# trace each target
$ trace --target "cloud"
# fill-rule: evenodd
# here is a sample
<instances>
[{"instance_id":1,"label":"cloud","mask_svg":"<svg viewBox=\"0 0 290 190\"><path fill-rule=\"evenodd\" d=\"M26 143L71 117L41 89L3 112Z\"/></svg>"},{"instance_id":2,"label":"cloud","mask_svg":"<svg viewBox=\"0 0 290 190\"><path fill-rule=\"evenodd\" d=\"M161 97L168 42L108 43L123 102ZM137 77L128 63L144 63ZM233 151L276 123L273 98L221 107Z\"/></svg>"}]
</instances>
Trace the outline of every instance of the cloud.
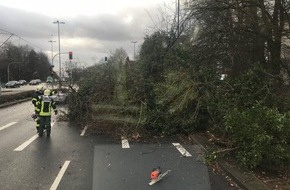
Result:
<instances>
[{"instance_id":1,"label":"cloud","mask_svg":"<svg viewBox=\"0 0 290 190\"><path fill-rule=\"evenodd\" d=\"M47 16L40 15L35 13L28 12L21 10L0 6L0 17L3 19L0 19L0 23L1 29L5 30L20 36L20 37L27 38L33 37L36 38L42 38L47 36L47 33L51 33L55 30L52 24L49 27L48 23L52 23L51 19Z\"/></svg>"},{"instance_id":2,"label":"cloud","mask_svg":"<svg viewBox=\"0 0 290 190\"><path fill-rule=\"evenodd\" d=\"M99 40L117 41L121 41L130 39L131 38L130 31L128 27L125 23L122 23L117 15L101 15L97 17L79 17L75 19L72 23L67 23L68 25L66 32L67 37L68 36L75 37L80 37L91 38Z\"/></svg>"},{"instance_id":3,"label":"cloud","mask_svg":"<svg viewBox=\"0 0 290 190\"><path fill-rule=\"evenodd\" d=\"M53 40L58 41L58 29L56 24L53 24L54 21L58 20L65 22L65 24L60 24L61 46L61 51L67 52L72 50L76 56L87 62L92 62L92 58L94 59L107 55L112 51L118 48L123 47L132 58L133 54L133 45L130 41L139 41L136 45L136 53L142 43L148 27L152 27L153 23L146 10L152 11L157 10L151 7L147 7L145 6L124 8L115 12L108 13L104 12L90 16L87 14L78 14L72 17L56 18L53 16L49 16L48 11L42 14L34 12L2 6L0 6L0 29L16 34L27 41L21 41L17 36L10 39L11 42L20 44L20 40L23 45L28 42L36 49L47 53L50 58L51 45L48 41L52 39L51 35L53 35ZM0 34L0 39L2 43L10 36L6 34ZM54 42L54 53L58 50L58 44Z\"/></svg>"}]
</instances>

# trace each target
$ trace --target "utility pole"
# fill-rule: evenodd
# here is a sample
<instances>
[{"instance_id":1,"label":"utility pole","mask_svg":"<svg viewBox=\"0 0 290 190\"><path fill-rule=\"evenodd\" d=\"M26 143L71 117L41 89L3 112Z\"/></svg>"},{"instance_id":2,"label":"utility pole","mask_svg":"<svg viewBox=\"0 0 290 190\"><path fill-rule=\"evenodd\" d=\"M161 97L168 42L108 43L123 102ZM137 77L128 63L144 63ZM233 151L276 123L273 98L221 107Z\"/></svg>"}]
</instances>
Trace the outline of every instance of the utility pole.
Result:
<instances>
[{"instance_id":1,"label":"utility pole","mask_svg":"<svg viewBox=\"0 0 290 190\"><path fill-rule=\"evenodd\" d=\"M59 79L60 83L60 87L61 85L61 60L60 45L60 29L59 25L62 24L65 24L65 22L62 22L58 20L54 22L53 23L58 25L58 36L59 50L59 73L60 81Z\"/></svg>"},{"instance_id":2,"label":"utility pole","mask_svg":"<svg viewBox=\"0 0 290 190\"><path fill-rule=\"evenodd\" d=\"M132 41L130 42L134 44L133 48L134 46L134 62L135 60L135 44L138 42L136 41Z\"/></svg>"}]
</instances>

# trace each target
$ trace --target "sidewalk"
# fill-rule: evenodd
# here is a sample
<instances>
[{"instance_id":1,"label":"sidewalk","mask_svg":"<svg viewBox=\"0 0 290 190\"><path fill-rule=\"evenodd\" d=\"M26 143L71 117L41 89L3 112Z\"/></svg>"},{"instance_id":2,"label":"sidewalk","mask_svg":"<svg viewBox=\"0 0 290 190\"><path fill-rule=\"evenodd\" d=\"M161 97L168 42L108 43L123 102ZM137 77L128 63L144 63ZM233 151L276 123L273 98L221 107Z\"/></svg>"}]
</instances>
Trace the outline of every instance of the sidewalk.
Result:
<instances>
[{"instance_id":1,"label":"sidewalk","mask_svg":"<svg viewBox=\"0 0 290 190\"><path fill-rule=\"evenodd\" d=\"M218 162L220 166L226 174L232 178L239 186L241 188L244 190L271 190L268 186L259 179L256 177L250 172L246 170L236 167L238 166L233 165L228 162L224 160L223 160L218 161ZM202 135L196 134L190 136L191 140L197 144L205 151L209 147L215 146L214 145L208 142L207 138Z\"/></svg>"}]
</instances>

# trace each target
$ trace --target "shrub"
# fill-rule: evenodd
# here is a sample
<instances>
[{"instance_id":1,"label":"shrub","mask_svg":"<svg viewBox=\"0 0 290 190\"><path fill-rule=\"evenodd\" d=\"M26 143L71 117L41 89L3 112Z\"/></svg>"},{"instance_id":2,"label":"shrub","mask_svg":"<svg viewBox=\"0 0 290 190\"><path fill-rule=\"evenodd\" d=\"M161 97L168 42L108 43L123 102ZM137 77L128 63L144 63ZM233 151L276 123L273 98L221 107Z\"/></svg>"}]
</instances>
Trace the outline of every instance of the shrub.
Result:
<instances>
[{"instance_id":1,"label":"shrub","mask_svg":"<svg viewBox=\"0 0 290 190\"><path fill-rule=\"evenodd\" d=\"M257 103L250 108L243 111L236 109L226 115L225 120L226 129L229 135L232 146L239 147L235 153L238 162L247 167L253 169L263 166L264 169L277 169L290 163L290 154L289 150L290 136L290 113L282 114L276 109L271 109Z\"/></svg>"}]
</instances>

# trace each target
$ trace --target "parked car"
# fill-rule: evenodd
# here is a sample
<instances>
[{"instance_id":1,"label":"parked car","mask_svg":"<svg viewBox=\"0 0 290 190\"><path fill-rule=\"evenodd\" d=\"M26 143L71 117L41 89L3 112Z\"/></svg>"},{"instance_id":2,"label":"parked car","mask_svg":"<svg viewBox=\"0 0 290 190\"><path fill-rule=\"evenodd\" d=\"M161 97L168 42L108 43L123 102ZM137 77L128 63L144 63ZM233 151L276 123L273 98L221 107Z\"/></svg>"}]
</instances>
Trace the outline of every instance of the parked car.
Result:
<instances>
[{"instance_id":1,"label":"parked car","mask_svg":"<svg viewBox=\"0 0 290 190\"><path fill-rule=\"evenodd\" d=\"M35 79L39 84L43 82L39 79Z\"/></svg>"},{"instance_id":2,"label":"parked car","mask_svg":"<svg viewBox=\"0 0 290 190\"><path fill-rule=\"evenodd\" d=\"M6 88L16 88L20 87L20 83L19 85L18 81L8 81L5 85Z\"/></svg>"},{"instance_id":3,"label":"parked car","mask_svg":"<svg viewBox=\"0 0 290 190\"><path fill-rule=\"evenodd\" d=\"M20 80L18 81L20 85L26 85L27 83L27 81L25 80Z\"/></svg>"},{"instance_id":4,"label":"parked car","mask_svg":"<svg viewBox=\"0 0 290 190\"><path fill-rule=\"evenodd\" d=\"M29 84L30 85L37 85L41 83L41 80L39 79L34 79L30 81Z\"/></svg>"}]
</instances>

